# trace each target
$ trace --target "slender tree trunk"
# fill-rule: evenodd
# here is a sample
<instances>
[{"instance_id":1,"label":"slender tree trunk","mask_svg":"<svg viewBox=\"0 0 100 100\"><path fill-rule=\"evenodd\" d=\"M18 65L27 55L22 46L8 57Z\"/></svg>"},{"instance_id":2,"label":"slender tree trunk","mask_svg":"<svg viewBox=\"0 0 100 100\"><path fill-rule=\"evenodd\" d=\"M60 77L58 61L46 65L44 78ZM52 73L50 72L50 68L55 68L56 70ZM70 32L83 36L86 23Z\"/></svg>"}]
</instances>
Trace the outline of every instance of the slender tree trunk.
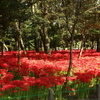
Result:
<instances>
[{"instance_id":1,"label":"slender tree trunk","mask_svg":"<svg viewBox=\"0 0 100 100\"><path fill-rule=\"evenodd\" d=\"M71 33L71 37L70 46L70 56L69 65L67 73L66 77L67 76L71 75L70 74L70 72L72 67L72 63L73 51L72 53L73 47L73 43L74 37L74 33Z\"/></svg>"},{"instance_id":2,"label":"slender tree trunk","mask_svg":"<svg viewBox=\"0 0 100 100\"><path fill-rule=\"evenodd\" d=\"M34 41L35 39L34 43L35 45L35 49L38 53L39 52L42 50L41 44L40 33L37 31L34 37L35 37ZM35 5L31 5L31 10L32 14L35 14L37 11L37 4L33 4ZM32 3L34 0L31 0Z\"/></svg>"},{"instance_id":3,"label":"slender tree trunk","mask_svg":"<svg viewBox=\"0 0 100 100\"><path fill-rule=\"evenodd\" d=\"M45 53L50 55L50 40L48 36L47 29L48 28L43 25L43 34L41 31L40 34L43 44Z\"/></svg>"},{"instance_id":4,"label":"slender tree trunk","mask_svg":"<svg viewBox=\"0 0 100 100\"><path fill-rule=\"evenodd\" d=\"M76 22L75 20L74 24L72 28L72 32L70 32L71 37L70 40L70 56L68 70L66 76L66 77L70 76L70 71L71 73L73 58L72 60L73 56L73 44L74 40L75 28L76 24L78 19L76 19ZM62 91L65 91L66 87L68 83L68 80L66 78L66 82L64 84L62 88ZM62 93L62 96L65 97L67 96L66 93Z\"/></svg>"},{"instance_id":5,"label":"slender tree trunk","mask_svg":"<svg viewBox=\"0 0 100 100\"><path fill-rule=\"evenodd\" d=\"M43 43L45 53L50 55L51 54L50 51L50 39L48 35L48 27L46 25L45 20L41 26L42 26L42 30L41 28L42 31L40 33L41 39ZM43 9L42 12L43 15L43 19L46 19L48 11L48 4L47 6L45 2L41 2L41 8Z\"/></svg>"},{"instance_id":6,"label":"slender tree trunk","mask_svg":"<svg viewBox=\"0 0 100 100\"><path fill-rule=\"evenodd\" d=\"M17 39L18 45L17 49L18 53L18 59L17 63L20 64L20 60L21 56L20 52L21 48L21 36L20 25L20 21L18 22L16 22L16 26L18 33L18 38L17 36L18 41Z\"/></svg>"},{"instance_id":7,"label":"slender tree trunk","mask_svg":"<svg viewBox=\"0 0 100 100\"><path fill-rule=\"evenodd\" d=\"M3 58L5 50L4 47L4 37L2 37L1 46L2 56Z\"/></svg>"},{"instance_id":8,"label":"slender tree trunk","mask_svg":"<svg viewBox=\"0 0 100 100\"><path fill-rule=\"evenodd\" d=\"M97 52L100 52L100 38L97 37Z\"/></svg>"},{"instance_id":9,"label":"slender tree trunk","mask_svg":"<svg viewBox=\"0 0 100 100\"><path fill-rule=\"evenodd\" d=\"M73 58L72 60L73 56L73 51L72 53L73 48L73 44L75 31L75 28L78 21L79 11L80 6L81 7L79 2L76 2L76 5L75 12L76 10L75 15L75 20L73 20L73 24L71 29L70 29L68 17L67 13L65 10L66 22L67 28L71 36L70 41L70 56L68 70L66 76L67 77L71 75L70 74L72 68L72 64ZM62 88L62 91L65 91L66 89L66 85L67 87L68 81L66 77L66 81L64 84ZM66 93L62 93L62 96L66 98L67 97ZM66 1L62 0L63 4L65 1L65 5L64 3L65 7L67 7Z\"/></svg>"},{"instance_id":10,"label":"slender tree trunk","mask_svg":"<svg viewBox=\"0 0 100 100\"><path fill-rule=\"evenodd\" d=\"M15 38L15 43L14 50L17 51L18 49L18 35L16 40Z\"/></svg>"},{"instance_id":11,"label":"slender tree trunk","mask_svg":"<svg viewBox=\"0 0 100 100\"><path fill-rule=\"evenodd\" d=\"M40 39L39 43L40 41L40 46L39 44L40 48L39 50L41 51L44 51L44 48L42 39Z\"/></svg>"},{"instance_id":12,"label":"slender tree trunk","mask_svg":"<svg viewBox=\"0 0 100 100\"><path fill-rule=\"evenodd\" d=\"M21 37L19 33L18 40L18 62L16 63L20 64L21 52L20 54L21 47L20 43L21 41Z\"/></svg>"},{"instance_id":13,"label":"slender tree trunk","mask_svg":"<svg viewBox=\"0 0 100 100\"><path fill-rule=\"evenodd\" d=\"M72 64L73 52L72 53L73 48L73 44L74 36L74 30L72 34L71 32L71 34L70 47L70 54L69 65L68 70L66 76L66 77L70 76L70 73L72 68ZM63 86L62 89L62 91L65 91L66 87L68 83L68 82L67 78L66 81ZM62 93L62 96L66 98L67 96L67 94L66 93Z\"/></svg>"},{"instance_id":14,"label":"slender tree trunk","mask_svg":"<svg viewBox=\"0 0 100 100\"><path fill-rule=\"evenodd\" d=\"M8 50L8 48L4 42L4 47L6 50L7 52Z\"/></svg>"},{"instance_id":15,"label":"slender tree trunk","mask_svg":"<svg viewBox=\"0 0 100 100\"><path fill-rule=\"evenodd\" d=\"M78 59L80 59L82 55L83 50L84 50L85 38L86 37L84 37L81 42L80 52L78 56Z\"/></svg>"},{"instance_id":16,"label":"slender tree trunk","mask_svg":"<svg viewBox=\"0 0 100 100\"><path fill-rule=\"evenodd\" d=\"M80 48L80 52L78 56L78 59L81 58L83 50L85 46L85 39L86 41L85 34L85 29L84 27L81 33L82 37L82 39ZM83 23L84 25L85 27L85 23ZM86 49L86 48L85 47L85 49Z\"/></svg>"},{"instance_id":17,"label":"slender tree trunk","mask_svg":"<svg viewBox=\"0 0 100 100\"><path fill-rule=\"evenodd\" d=\"M44 35L45 39L43 41L44 45L44 49L45 53L50 55L50 40L48 36L48 34L46 34Z\"/></svg>"},{"instance_id":18,"label":"slender tree trunk","mask_svg":"<svg viewBox=\"0 0 100 100\"><path fill-rule=\"evenodd\" d=\"M83 41L81 41L80 51L78 57L78 59L80 59L82 55L83 49Z\"/></svg>"},{"instance_id":19,"label":"slender tree trunk","mask_svg":"<svg viewBox=\"0 0 100 100\"><path fill-rule=\"evenodd\" d=\"M20 40L22 48L23 48L24 52L25 55L27 53L25 48L24 43L22 37L23 36L20 36L21 40Z\"/></svg>"},{"instance_id":20,"label":"slender tree trunk","mask_svg":"<svg viewBox=\"0 0 100 100\"><path fill-rule=\"evenodd\" d=\"M1 45L2 57L4 56L5 48L6 50L7 51L8 51L8 47L6 45L4 41L4 37L2 37Z\"/></svg>"},{"instance_id":21,"label":"slender tree trunk","mask_svg":"<svg viewBox=\"0 0 100 100\"><path fill-rule=\"evenodd\" d=\"M35 50L38 52L40 52L40 47L41 49L40 44L40 40L41 42L40 38L39 33L36 33L34 37L35 37L35 41L34 42L35 46Z\"/></svg>"},{"instance_id":22,"label":"slender tree trunk","mask_svg":"<svg viewBox=\"0 0 100 100\"><path fill-rule=\"evenodd\" d=\"M9 51L13 50L12 46L12 42L10 42L10 44Z\"/></svg>"},{"instance_id":23,"label":"slender tree trunk","mask_svg":"<svg viewBox=\"0 0 100 100\"><path fill-rule=\"evenodd\" d=\"M94 40L92 40L91 43L91 48L93 51L94 47Z\"/></svg>"}]
</instances>

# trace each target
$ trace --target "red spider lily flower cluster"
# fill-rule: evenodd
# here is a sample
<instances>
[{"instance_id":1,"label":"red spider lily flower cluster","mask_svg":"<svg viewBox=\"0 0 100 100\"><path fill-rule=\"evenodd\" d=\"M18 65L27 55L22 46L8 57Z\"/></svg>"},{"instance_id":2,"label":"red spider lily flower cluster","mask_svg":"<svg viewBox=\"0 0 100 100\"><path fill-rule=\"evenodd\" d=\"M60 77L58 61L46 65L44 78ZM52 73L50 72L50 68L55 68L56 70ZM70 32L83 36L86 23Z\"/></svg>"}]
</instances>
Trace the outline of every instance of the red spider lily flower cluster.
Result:
<instances>
[{"instance_id":1,"label":"red spider lily flower cluster","mask_svg":"<svg viewBox=\"0 0 100 100\"><path fill-rule=\"evenodd\" d=\"M50 56L41 51L42 52L38 53L35 51L27 51L27 55L26 53L25 55L23 51L21 51L21 65L17 64L17 55L18 55L17 51L13 51L5 52L4 57L1 57L0 60L0 95L2 95L6 92L8 91L9 93L13 92L15 93L19 91L26 91L31 88L29 87L35 86L39 86L37 87L41 88L44 86L47 88L49 88L56 85L62 85L65 81L66 83L66 79L72 81L78 81L75 83L79 84L82 82L84 82L90 84L91 84L91 80L96 77L100 77L100 53L98 53L94 50L88 50L83 52L83 55L81 59L77 59L79 52L79 50L73 50L73 66L72 70L73 76L67 77L65 75L67 71L69 62L69 51L67 50L61 50L59 51L51 51L51 55ZM75 89L71 88L72 91L75 91L73 90Z\"/></svg>"}]
</instances>

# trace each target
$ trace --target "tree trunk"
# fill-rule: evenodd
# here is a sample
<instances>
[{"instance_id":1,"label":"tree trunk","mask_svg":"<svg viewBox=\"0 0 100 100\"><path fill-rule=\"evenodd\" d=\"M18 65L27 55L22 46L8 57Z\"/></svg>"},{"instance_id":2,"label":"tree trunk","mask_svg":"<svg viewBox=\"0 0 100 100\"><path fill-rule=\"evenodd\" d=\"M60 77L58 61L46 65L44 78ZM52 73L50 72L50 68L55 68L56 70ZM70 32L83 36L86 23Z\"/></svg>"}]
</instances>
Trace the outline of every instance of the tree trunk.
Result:
<instances>
[{"instance_id":1,"label":"tree trunk","mask_svg":"<svg viewBox=\"0 0 100 100\"><path fill-rule=\"evenodd\" d=\"M78 57L78 59L80 59L82 55L83 49L83 40L81 43L80 51Z\"/></svg>"},{"instance_id":2,"label":"tree trunk","mask_svg":"<svg viewBox=\"0 0 100 100\"><path fill-rule=\"evenodd\" d=\"M83 50L84 50L85 38L86 37L84 37L81 42L80 52L78 56L78 59L80 59L82 55Z\"/></svg>"},{"instance_id":3,"label":"tree trunk","mask_svg":"<svg viewBox=\"0 0 100 100\"><path fill-rule=\"evenodd\" d=\"M78 21L79 12L80 4L79 2L76 2L76 5L75 12L76 10L75 15L75 20L73 20L73 24L71 28L70 29L69 23L68 16L66 11L64 12L66 17L66 22L67 28L71 36L70 41L70 54L69 65L68 70L66 76L67 77L71 75L70 74L72 68L72 64L73 58L72 60L73 56L73 51L72 53L73 48L73 44L75 31L75 28ZM68 83L68 79L66 78L66 82L64 84L62 88L62 91L66 91L66 87ZM66 98L67 97L66 93L62 93L62 96ZM66 8L67 6L65 1L65 4L64 4ZM63 0L63 1L64 1L65 0Z\"/></svg>"},{"instance_id":4,"label":"tree trunk","mask_svg":"<svg viewBox=\"0 0 100 100\"><path fill-rule=\"evenodd\" d=\"M86 50L86 47L85 47L85 40L87 39L85 38L85 28L83 28L83 30L81 34L82 35L81 47L80 47L80 52L78 56L78 59L81 58L82 55L83 49ZM84 23L84 26L85 26L85 23ZM85 49L84 49L85 48Z\"/></svg>"},{"instance_id":5,"label":"tree trunk","mask_svg":"<svg viewBox=\"0 0 100 100\"><path fill-rule=\"evenodd\" d=\"M94 40L92 40L91 43L91 48L93 51L94 45Z\"/></svg>"},{"instance_id":6,"label":"tree trunk","mask_svg":"<svg viewBox=\"0 0 100 100\"><path fill-rule=\"evenodd\" d=\"M40 52L41 45L40 42L41 41L40 38L39 33L36 33L34 37L35 37L35 41L34 42L35 46L35 50L38 52Z\"/></svg>"},{"instance_id":7,"label":"tree trunk","mask_svg":"<svg viewBox=\"0 0 100 100\"><path fill-rule=\"evenodd\" d=\"M5 48L7 52L8 50L8 48L4 42L4 50Z\"/></svg>"},{"instance_id":8,"label":"tree trunk","mask_svg":"<svg viewBox=\"0 0 100 100\"><path fill-rule=\"evenodd\" d=\"M27 53L25 48L24 43L21 35L20 38L21 45L24 51L24 55L25 54Z\"/></svg>"},{"instance_id":9,"label":"tree trunk","mask_svg":"<svg viewBox=\"0 0 100 100\"><path fill-rule=\"evenodd\" d=\"M50 55L51 54L50 51L50 39L48 35L48 29L47 24L44 20L42 25L41 23L41 29L42 31L40 33L41 39L43 43L44 49L44 51L45 53ZM41 9L44 9L42 10L43 20L47 19L48 7L48 6L45 2L41 2Z\"/></svg>"},{"instance_id":10,"label":"tree trunk","mask_svg":"<svg viewBox=\"0 0 100 100\"><path fill-rule=\"evenodd\" d=\"M47 29L48 28L43 25L43 34L41 31L40 34L43 44L45 53L50 55L50 40L48 36Z\"/></svg>"},{"instance_id":11,"label":"tree trunk","mask_svg":"<svg viewBox=\"0 0 100 100\"><path fill-rule=\"evenodd\" d=\"M100 52L100 38L97 38L97 52Z\"/></svg>"},{"instance_id":12,"label":"tree trunk","mask_svg":"<svg viewBox=\"0 0 100 100\"><path fill-rule=\"evenodd\" d=\"M20 41L21 43L21 37L19 32L18 41L18 59L17 63L20 64L20 60L21 56L20 52L21 48Z\"/></svg>"},{"instance_id":13,"label":"tree trunk","mask_svg":"<svg viewBox=\"0 0 100 100\"><path fill-rule=\"evenodd\" d=\"M71 32L71 34L70 47L70 54L69 65L68 70L66 76L66 77L70 76L70 74L72 67L72 60L73 54L72 49L73 51L73 46L74 34L74 30L72 34ZM62 91L65 91L66 89L67 83L68 85L68 80L66 78L66 81L63 86L62 89ZM62 96L66 98L67 97L67 93L62 93Z\"/></svg>"},{"instance_id":14,"label":"tree trunk","mask_svg":"<svg viewBox=\"0 0 100 100\"><path fill-rule=\"evenodd\" d=\"M74 37L74 33L75 32L71 33L71 37L70 46L70 56L69 65L67 73L66 77L67 76L71 75L70 74L70 72L72 67L72 63L73 51L72 53L73 47L73 43Z\"/></svg>"},{"instance_id":15,"label":"tree trunk","mask_svg":"<svg viewBox=\"0 0 100 100\"><path fill-rule=\"evenodd\" d=\"M21 56L20 52L21 48L21 34L20 25L20 21L15 23L16 25L17 30L18 34L17 40L18 44L17 50L18 52L18 59L17 63L20 64L20 60Z\"/></svg>"},{"instance_id":16,"label":"tree trunk","mask_svg":"<svg viewBox=\"0 0 100 100\"><path fill-rule=\"evenodd\" d=\"M3 58L5 50L4 47L4 37L2 37L1 47L2 55Z\"/></svg>"}]
</instances>

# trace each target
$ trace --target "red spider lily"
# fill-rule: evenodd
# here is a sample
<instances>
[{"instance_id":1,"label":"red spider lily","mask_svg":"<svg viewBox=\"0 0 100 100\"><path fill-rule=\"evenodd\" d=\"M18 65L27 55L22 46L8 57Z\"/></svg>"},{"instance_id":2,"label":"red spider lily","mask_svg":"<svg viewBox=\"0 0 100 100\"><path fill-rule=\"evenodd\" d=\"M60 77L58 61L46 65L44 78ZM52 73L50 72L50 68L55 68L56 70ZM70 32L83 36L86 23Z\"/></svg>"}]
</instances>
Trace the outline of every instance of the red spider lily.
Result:
<instances>
[{"instance_id":1,"label":"red spider lily","mask_svg":"<svg viewBox=\"0 0 100 100\"><path fill-rule=\"evenodd\" d=\"M100 77L100 70L99 68L97 76Z\"/></svg>"},{"instance_id":2,"label":"red spider lily","mask_svg":"<svg viewBox=\"0 0 100 100\"><path fill-rule=\"evenodd\" d=\"M18 55L17 51L5 52L4 57L2 58L0 58L0 90L2 93L12 89L14 93L18 92L17 88L22 91L26 91L32 86L38 86L39 88L43 88L41 87L44 86L47 88L58 85L62 85L65 81L66 83L66 77L65 75L67 72L69 61L69 50L62 50L58 51L51 51L51 55L50 56L41 51L42 52L38 53L35 51L27 51L27 54L24 54L22 50L21 53L21 65L17 64L17 55ZM73 50L73 69L71 70L73 74L73 76L67 77L67 80L74 81L78 84L82 83L80 82L89 83L90 85L91 80L96 77L100 77L100 57L99 59L100 53L97 53L96 50L89 50L83 51L83 54L81 59L77 59L78 53L79 55L79 50ZM72 89L71 87L70 90L74 91L73 87Z\"/></svg>"},{"instance_id":3,"label":"red spider lily","mask_svg":"<svg viewBox=\"0 0 100 100\"><path fill-rule=\"evenodd\" d=\"M71 91L75 91L75 89L73 88L71 88Z\"/></svg>"},{"instance_id":4,"label":"red spider lily","mask_svg":"<svg viewBox=\"0 0 100 100\"><path fill-rule=\"evenodd\" d=\"M13 80L11 84L17 86L15 87L19 87L23 85L24 83L24 81L18 80L14 80L14 82Z\"/></svg>"},{"instance_id":5,"label":"red spider lily","mask_svg":"<svg viewBox=\"0 0 100 100\"><path fill-rule=\"evenodd\" d=\"M19 92L16 90L11 91L14 93L15 93Z\"/></svg>"},{"instance_id":6,"label":"red spider lily","mask_svg":"<svg viewBox=\"0 0 100 100\"><path fill-rule=\"evenodd\" d=\"M70 87L66 87L66 89L70 89Z\"/></svg>"},{"instance_id":7,"label":"red spider lily","mask_svg":"<svg viewBox=\"0 0 100 100\"><path fill-rule=\"evenodd\" d=\"M67 77L66 76L67 80L73 81L77 80L77 76L73 76L71 77Z\"/></svg>"},{"instance_id":8,"label":"red spider lily","mask_svg":"<svg viewBox=\"0 0 100 100\"><path fill-rule=\"evenodd\" d=\"M89 74L90 73L75 73L77 76L77 80L78 78L81 82L85 82L90 84L90 82L92 79L93 77L94 79L94 76Z\"/></svg>"},{"instance_id":9,"label":"red spider lily","mask_svg":"<svg viewBox=\"0 0 100 100\"><path fill-rule=\"evenodd\" d=\"M10 84L6 84L2 86L4 87L1 88L1 91L4 91L15 88L15 86Z\"/></svg>"},{"instance_id":10,"label":"red spider lily","mask_svg":"<svg viewBox=\"0 0 100 100\"><path fill-rule=\"evenodd\" d=\"M82 82L78 81L77 80L76 84L80 84Z\"/></svg>"}]
</instances>

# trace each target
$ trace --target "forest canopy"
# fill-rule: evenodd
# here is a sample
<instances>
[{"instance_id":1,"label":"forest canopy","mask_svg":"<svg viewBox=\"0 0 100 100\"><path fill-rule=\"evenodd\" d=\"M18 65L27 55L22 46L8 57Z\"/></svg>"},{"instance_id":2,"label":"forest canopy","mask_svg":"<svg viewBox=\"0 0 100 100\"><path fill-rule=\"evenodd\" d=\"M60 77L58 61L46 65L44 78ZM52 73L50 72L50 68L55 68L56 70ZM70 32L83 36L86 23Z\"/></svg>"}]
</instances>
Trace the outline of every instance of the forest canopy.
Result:
<instances>
[{"instance_id":1,"label":"forest canopy","mask_svg":"<svg viewBox=\"0 0 100 100\"><path fill-rule=\"evenodd\" d=\"M97 51L100 51L100 0L50 0L0 0L0 45L1 43L0 51L4 52L5 50L9 51L14 50L19 50L17 49L24 50L36 50L37 52L41 51L45 51L45 53L49 54L51 49L52 50L69 49L72 44L72 49L79 49L83 47L83 48L90 49L97 49Z\"/></svg>"}]
</instances>

